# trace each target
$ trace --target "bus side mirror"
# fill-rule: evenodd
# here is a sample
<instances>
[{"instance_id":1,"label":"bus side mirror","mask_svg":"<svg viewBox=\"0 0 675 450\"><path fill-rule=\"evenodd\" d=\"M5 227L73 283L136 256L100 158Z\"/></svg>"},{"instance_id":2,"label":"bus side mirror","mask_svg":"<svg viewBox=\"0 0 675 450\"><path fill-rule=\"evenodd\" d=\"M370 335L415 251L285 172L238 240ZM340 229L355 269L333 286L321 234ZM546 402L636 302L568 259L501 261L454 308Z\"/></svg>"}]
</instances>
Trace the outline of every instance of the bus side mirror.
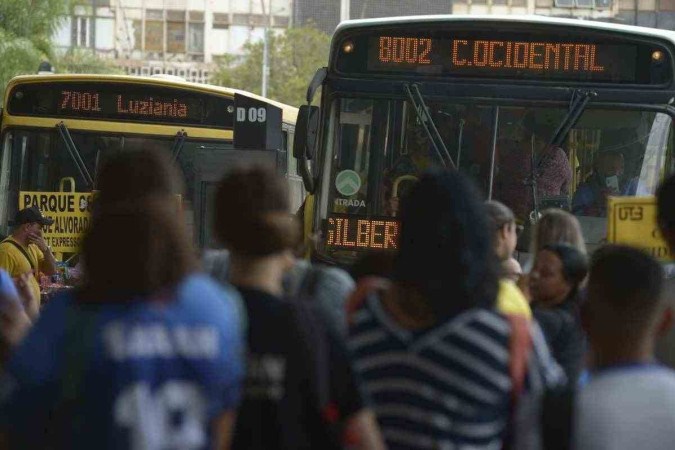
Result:
<instances>
[{"instance_id":1,"label":"bus side mirror","mask_svg":"<svg viewBox=\"0 0 675 450\"><path fill-rule=\"evenodd\" d=\"M309 160L313 158L316 141L317 132L318 132L319 107L307 105L300 106L296 123L293 150L293 156L300 161L305 160Z\"/></svg>"},{"instance_id":2,"label":"bus side mirror","mask_svg":"<svg viewBox=\"0 0 675 450\"><path fill-rule=\"evenodd\" d=\"M306 97L307 105L300 106L296 123L293 150L293 156L297 160L298 170L302 177L305 188L309 194L314 192L315 185L309 164L309 160L313 159L319 124L319 120L320 112L319 107L311 105L315 95L318 90L323 84L327 75L327 68L323 67L318 69L314 75L307 90Z\"/></svg>"},{"instance_id":3,"label":"bus side mirror","mask_svg":"<svg viewBox=\"0 0 675 450\"><path fill-rule=\"evenodd\" d=\"M314 75L307 90L306 96L307 104L311 104L317 91L323 84L327 76L327 67L322 67L317 70Z\"/></svg>"}]
</instances>

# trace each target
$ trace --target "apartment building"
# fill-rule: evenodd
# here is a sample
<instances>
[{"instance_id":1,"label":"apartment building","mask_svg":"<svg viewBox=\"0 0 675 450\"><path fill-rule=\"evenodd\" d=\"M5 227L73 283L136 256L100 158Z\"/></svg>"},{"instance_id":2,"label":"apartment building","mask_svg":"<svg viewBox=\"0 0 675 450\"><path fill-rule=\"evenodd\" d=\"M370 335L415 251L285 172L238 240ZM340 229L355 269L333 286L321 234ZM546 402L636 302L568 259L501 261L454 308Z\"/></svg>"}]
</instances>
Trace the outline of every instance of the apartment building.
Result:
<instances>
[{"instance_id":1,"label":"apartment building","mask_svg":"<svg viewBox=\"0 0 675 450\"><path fill-rule=\"evenodd\" d=\"M341 3L348 1L349 18L354 19L373 18L395 16L440 14L448 14L452 13L453 0L294 0L293 5L293 24L313 24L328 34L332 34L341 19Z\"/></svg>"},{"instance_id":2,"label":"apartment building","mask_svg":"<svg viewBox=\"0 0 675 450\"><path fill-rule=\"evenodd\" d=\"M612 20L618 12L618 0L454 0L453 13L458 14L522 15L527 14L534 14L559 17L563 17L605 21Z\"/></svg>"},{"instance_id":3,"label":"apartment building","mask_svg":"<svg viewBox=\"0 0 675 450\"><path fill-rule=\"evenodd\" d=\"M181 76L194 82L207 82L213 61L221 55L241 55L245 42L262 39L265 27L280 30L289 27L292 14L291 0L89 0L74 6L71 15L63 20L54 38L57 49L65 50L73 48L87 49L103 57L112 59L129 74L148 75L160 73Z\"/></svg>"},{"instance_id":4,"label":"apartment building","mask_svg":"<svg viewBox=\"0 0 675 450\"><path fill-rule=\"evenodd\" d=\"M194 82L207 82L215 60L222 55L241 55L245 43L262 39L265 27L280 31L292 25L312 24L331 35L347 8L350 18L372 18L396 15L454 14L536 14L607 21L675 30L675 0L82 0L72 9L72 14L64 19L54 38L56 48L63 50L75 48L91 50L100 56L112 59L129 74L148 75L160 73L181 76Z\"/></svg>"}]
</instances>

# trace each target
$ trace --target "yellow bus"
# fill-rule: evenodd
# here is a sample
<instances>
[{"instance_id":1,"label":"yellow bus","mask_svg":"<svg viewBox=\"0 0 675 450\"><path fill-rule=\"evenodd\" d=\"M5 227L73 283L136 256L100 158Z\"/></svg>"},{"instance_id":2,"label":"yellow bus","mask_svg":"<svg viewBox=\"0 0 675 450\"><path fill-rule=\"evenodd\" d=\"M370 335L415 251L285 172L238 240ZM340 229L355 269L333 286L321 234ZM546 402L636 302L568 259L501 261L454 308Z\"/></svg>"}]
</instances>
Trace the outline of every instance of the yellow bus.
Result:
<instances>
[{"instance_id":1,"label":"yellow bus","mask_svg":"<svg viewBox=\"0 0 675 450\"><path fill-rule=\"evenodd\" d=\"M21 207L36 205L57 221L47 232L48 242L56 253L76 253L82 231L87 228L90 193L95 187L97 169L110 153L150 147L161 147L172 153L184 176L186 187L183 205L195 212L188 215L198 246L208 247L214 244L210 229L211 214L209 209L217 181L228 168L240 163L258 163L271 165L288 178L293 212L300 206L305 192L294 158L288 148L293 139L297 109L245 92L227 88L190 83L176 78L96 75L38 75L15 77L7 86L2 115L2 155L0 159L0 232L7 234L15 213Z\"/></svg>"}]
</instances>

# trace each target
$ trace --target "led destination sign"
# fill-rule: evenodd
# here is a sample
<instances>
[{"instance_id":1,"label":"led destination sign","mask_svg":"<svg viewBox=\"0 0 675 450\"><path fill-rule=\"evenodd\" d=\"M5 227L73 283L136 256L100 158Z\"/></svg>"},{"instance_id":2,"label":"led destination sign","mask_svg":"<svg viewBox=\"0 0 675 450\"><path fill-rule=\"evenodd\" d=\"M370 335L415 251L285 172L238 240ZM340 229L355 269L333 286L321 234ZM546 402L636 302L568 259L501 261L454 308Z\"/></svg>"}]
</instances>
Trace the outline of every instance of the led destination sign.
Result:
<instances>
[{"instance_id":1,"label":"led destination sign","mask_svg":"<svg viewBox=\"0 0 675 450\"><path fill-rule=\"evenodd\" d=\"M222 97L186 90L166 87L116 83L103 83L78 82L72 83L31 84L21 85L14 89L10 96L8 108L10 114L113 120L149 122L229 128L233 126L234 102L232 98Z\"/></svg>"},{"instance_id":2,"label":"led destination sign","mask_svg":"<svg viewBox=\"0 0 675 450\"><path fill-rule=\"evenodd\" d=\"M634 82L636 78L636 45L606 45L572 42L513 41L509 40L438 39L385 36L370 39L370 55L368 68L372 70L395 71L415 70L460 75L517 75L537 77L560 78L578 77L588 79Z\"/></svg>"},{"instance_id":3,"label":"led destination sign","mask_svg":"<svg viewBox=\"0 0 675 450\"><path fill-rule=\"evenodd\" d=\"M137 97L118 94L116 96L116 106L115 113L122 115L133 115L141 117L148 116L162 119L171 118L187 118L190 108L187 103L174 98L154 98L150 96ZM58 108L60 113L69 113L86 112L99 113L103 111L101 107L101 93L93 91L62 90L59 102L60 104Z\"/></svg>"},{"instance_id":4,"label":"led destination sign","mask_svg":"<svg viewBox=\"0 0 675 450\"><path fill-rule=\"evenodd\" d=\"M337 70L342 73L457 77L476 78L547 80L642 84L660 84L671 80L671 63L665 47L642 42L635 42L627 38L604 38L577 33L564 35L551 32L532 32L445 30L435 30L431 26L416 34L408 28L404 30L393 30L363 34L341 40L336 65Z\"/></svg>"},{"instance_id":5,"label":"led destination sign","mask_svg":"<svg viewBox=\"0 0 675 450\"><path fill-rule=\"evenodd\" d=\"M398 246L400 223L394 220L383 218L362 218L345 215L339 216L331 216L326 221L326 245L334 249L355 250L396 250Z\"/></svg>"}]
</instances>

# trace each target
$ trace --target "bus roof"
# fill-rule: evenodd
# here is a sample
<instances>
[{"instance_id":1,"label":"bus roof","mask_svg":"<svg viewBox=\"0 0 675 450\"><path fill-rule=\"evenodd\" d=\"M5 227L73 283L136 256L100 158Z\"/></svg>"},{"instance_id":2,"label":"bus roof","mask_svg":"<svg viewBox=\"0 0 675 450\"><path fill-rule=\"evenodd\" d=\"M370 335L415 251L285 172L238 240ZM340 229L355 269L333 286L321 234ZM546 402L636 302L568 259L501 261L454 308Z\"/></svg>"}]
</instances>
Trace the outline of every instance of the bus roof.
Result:
<instances>
[{"instance_id":1,"label":"bus roof","mask_svg":"<svg viewBox=\"0 0 675 450\"><path fill-rule=\"evenodd\" d=\"M169 79L162 77L154 77L119 75L81 74L50 74L46 75L24 75L15 77L9 81L5 92L7 97L15 85L27 83L44 83L64 81L75 81L114 82L141 84L179 88L182 88L205 93L218 94L225 96L232 97L237 93L268 103L281 109L284 122L290 122L295 123L298 112L297 108L242 90L219 86L195 83L176 79ZM5 105L8 99L6 97Z\"/></svg>"},{"instance_id":2,"label":"bus roof","mask_svg":"<svg viewBox=\"0 0 675 450\"><path fill-rule=\"evenodd\" d=\"M341 22L336 29L335 35L348 30L382 26L416 23L420 24L436 22L503 22L529 24L547 24L617 32L652 37L661 37L675 43L675 31L604 22L533 15L422 15L420 16L406 16L370 19L350 20Z\"/></svg>"}]
</instances>

